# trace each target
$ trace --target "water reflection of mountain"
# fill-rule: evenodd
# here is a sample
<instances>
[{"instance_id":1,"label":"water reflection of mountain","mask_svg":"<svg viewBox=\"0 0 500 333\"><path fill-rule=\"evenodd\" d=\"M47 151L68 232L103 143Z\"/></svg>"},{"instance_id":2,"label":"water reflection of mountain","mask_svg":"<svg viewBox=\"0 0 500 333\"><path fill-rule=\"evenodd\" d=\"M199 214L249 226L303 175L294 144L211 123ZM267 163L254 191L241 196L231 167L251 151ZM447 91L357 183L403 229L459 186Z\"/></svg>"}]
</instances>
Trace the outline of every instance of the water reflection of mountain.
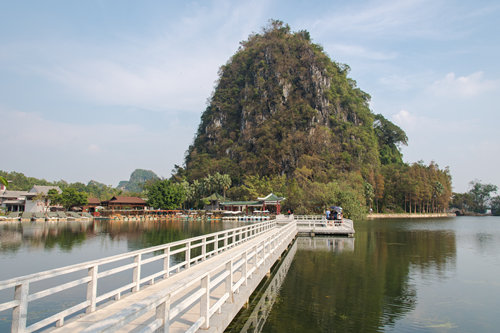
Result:
<instances>
[{"instance_id":1,"label":"water reflection of mountain","mask_svg":"<svg viewBox=\"0 0 500 333\"><path fill-rule=\"evenodd\" d=\"M455 264L456 252L456 241L454 233L444 230L420 231L385 229L379 225L357 233L355 239L343 239L343 243L329 238L298 238L298 250L293 263L283 284L279 299L275 304L262 331L267 332L335 332L339 331L364 332L376 332L392 326L400 318L414 309L418 298L415 287L410 281L410 272L414 269L440 271Z\"/></svg>"}]
</instances>

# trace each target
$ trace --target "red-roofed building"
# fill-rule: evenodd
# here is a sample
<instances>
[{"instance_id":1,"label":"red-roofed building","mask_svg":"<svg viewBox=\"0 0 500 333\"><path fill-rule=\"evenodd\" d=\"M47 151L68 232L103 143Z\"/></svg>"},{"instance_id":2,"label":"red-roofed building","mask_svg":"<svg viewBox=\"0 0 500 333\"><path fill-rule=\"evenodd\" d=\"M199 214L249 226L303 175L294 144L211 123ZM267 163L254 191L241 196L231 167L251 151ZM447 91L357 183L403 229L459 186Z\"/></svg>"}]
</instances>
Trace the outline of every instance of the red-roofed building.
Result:
<instances>
[{"instance_id":1,"label":"red-roofed building","mask_svg":"<svg viewBox=\"0 0 500 333\"><path fill-rule=\"evenodd\" d=\"M136 210L144 210L147 204L144 200L138 197L116 196L107 201L102 201L100 204L110 210L125 210L129 209Z\"/></svg>"},{"instance_id":2,"label":"red-roofed building","mask_svg":"<svg viewBox=\"0 0 500 333\"><path fill-rule=\"evenodd\" d=\"M83 211L86 212L93 213L96 211L96 207L100 206L101 205L101 201L100 200L96 198L91 197L89 198L88 199L88 204L83 207Z\"/></svg>"}]
</instances>

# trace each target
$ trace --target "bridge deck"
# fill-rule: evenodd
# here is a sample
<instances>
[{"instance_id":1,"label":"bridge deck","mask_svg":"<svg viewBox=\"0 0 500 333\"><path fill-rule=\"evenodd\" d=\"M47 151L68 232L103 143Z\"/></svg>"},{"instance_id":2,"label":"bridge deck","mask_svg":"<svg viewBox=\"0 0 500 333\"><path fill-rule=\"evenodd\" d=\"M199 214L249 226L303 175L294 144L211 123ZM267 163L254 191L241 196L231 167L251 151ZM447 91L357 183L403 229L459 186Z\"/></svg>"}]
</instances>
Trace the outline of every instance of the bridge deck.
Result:
<instances>
[{"instance_id":1,"label":"bridge deck","mask_svg":"<svg viewBox=\"0 0 500 333\"><path fill-rule=\"evenodd\" d=\"M98 308L95 312L85 315L50 331L55 332L100 332L109 330L115 332L131 332L148 331L147 327L155 320L157 309L155 299L159 299L167 295L172 295L169 301L171 309L175 309L177 305L188 304L178 315L171 312L170 317L174 317L170 322L169 332L185 332L196 327L196 322L203 318L202 307L202 298L194 297L203 287L202 279L211 271L211 280L219 283L210 290L209 308L216 306L217 302L221 303L218 309L219 315L215 314L210 320L210 331L223 331L245 302L276 260L288 245L287 241L277 245L276 251L266 253L265 247L271 245L266 243L272 233L277 233L280 228L275 228L253 239L206 260L142 290L131 294L102 308ZM237 287L228 300L224 301L224 296L227 291L224 281L227 261L236 267L242 265L232 274L232 287ZM129 320L132 315L138 317L121 327L116 328L116 324L125 319ZM245 271L254 273L244 280ZM227 302L229 309L222 309L222 305ZM245 264L244 255L249 258L254 257ZM135 310L138 314L134 315Z\"/></svg>"},{"instance_id":2,"label":"bridge deck","mask_svg":"<svg viewBox=\"0 0 500 333\"><path fill-rule=\"evenodd\" d=\"M339 236L347 236L352 237L355 233L353 221L349 219L335 220L326 220L325 216L317 215L310 216L304 215L295 215L297 216L292 216L287 219L278 220L278 224L285 224L291 221L296 221L297 225L298 234L310 236L318 235Z\"/></svg>"}]
</instances>

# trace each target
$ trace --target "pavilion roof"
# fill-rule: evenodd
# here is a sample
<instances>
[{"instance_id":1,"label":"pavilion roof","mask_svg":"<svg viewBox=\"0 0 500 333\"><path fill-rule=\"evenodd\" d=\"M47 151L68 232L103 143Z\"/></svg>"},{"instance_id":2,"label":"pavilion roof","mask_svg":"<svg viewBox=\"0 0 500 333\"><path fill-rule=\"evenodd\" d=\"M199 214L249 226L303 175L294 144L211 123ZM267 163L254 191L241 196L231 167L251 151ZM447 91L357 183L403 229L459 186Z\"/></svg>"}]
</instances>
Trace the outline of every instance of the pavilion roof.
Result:
<instances>
[{"instance_id":1,"label":"pavilion roof","mask_svg":"<svg viewBox=\"0 0 500 333\"><path fill-rule=\"evenodd\" d=\"M259 201L228 201L224 202L221 202L221 205L226 206L235 206L239 205L242 206L261 205L261 202Z\"/></svg>"},{"instance_id":2,"label":"pavilion roof","mask_svg":"<svg viewBox=\"0 0 500 333\"><path fill-rule=\"evenodd\" d=\"M267 197L260 198L256 198L261 201L282 201L286 199L283 197L279 197L273 193L271 193L266 196Z\"/></svg>"},{"instance_id":3,"label":"pavilion roof","mask_svg":"<svg viewBox=\"0 0 500 333\"><path fill-rule=\"evenodd\" d=\"M101 201L97 198L92 197L88 198L88 204L97 204L97 205L101 203Z\"/></svg>"},{"instance_id":4,"label":"pavilion roof","mask_svg":"<svg viewBox=\"0 0 500 333\"><path fill-rule=\"evenodd\" d=\"M203 200L216 201L220 201L224 200L224 197L221 195L217 193L213 193L213 194L207 197L203 198Z\"/></svg>"}]
</instances>

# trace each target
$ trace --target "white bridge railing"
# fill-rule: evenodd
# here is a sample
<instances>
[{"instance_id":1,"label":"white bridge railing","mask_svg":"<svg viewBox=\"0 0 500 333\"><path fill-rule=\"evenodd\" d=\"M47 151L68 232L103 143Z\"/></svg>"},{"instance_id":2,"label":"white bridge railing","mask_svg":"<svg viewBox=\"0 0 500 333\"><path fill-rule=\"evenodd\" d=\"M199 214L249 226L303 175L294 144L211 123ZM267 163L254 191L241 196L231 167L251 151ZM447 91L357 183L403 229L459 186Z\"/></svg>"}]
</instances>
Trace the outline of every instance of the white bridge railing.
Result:
<instances>
[{"instance_id":1,"label":"white bridge railing","mask_svg":"<svg viewBox=\"0 0 500 333\"><path fill-rule=\"evenodd\" d=\"M97 305L101 305L109 301L119 299L125 293L139 291L145 284L153 284L219 253L227 250L239 244L250 240L274 228L277 224L272 220L175 242L110 257L6 280L0 282L0 291L4 294L10 289L14 291L13 299L6 301L0 299L0 312L12 309L12 332L32 332L55 324L58 327L62 326L66 318L80 312L90 313L95 311ZM82 297L83 301L55 314L27 326L29 303L82 285L86 292ZM211 281L210 271L202 277L203 283L207 288L199 292L195 297L202 297L202 302L207 302L210 293L209 289L215 284L229 278L236 266L241 265L252 257L257 261L265 259L271 247L274 247L279 240L279 235L273 232L273 236L258 246L253 252L243 254L244 261L235 260L230 262L230 266L224 276ZM130 274L129 281L119 285L113 285L111 290L103 291L100 287L100 280L118 274ZM154 307L158 304L165 309L166 298L155 300ZM286 231L296 230L295 224L287 227ZM45 284L56 284L49 287L40 288L40 283ZM205 317L208 318L212 310L206 310ZM30 285L35 285L35 291L31 292ZM151 266L154 262L158 266L152 270ZM174 316L175 311L171 310L170 317ZM69 276L70 281L59 282L63 278L68 281ZM232 286L231 293L235 288L238 283ZM78 278L71 277L79 274ZM209 319L204 319L204 324Z\"/></svg>"},{"instance_id":2,"label":"white bridge railing","mask_svg":"<svg viewBox=\"0 0 500 333\"><path fill-rule=\"evenodd\" d=\"M143 300L136 302L131 306L87 328L82 332L109 332L123 329L128 324L137 319L142 317L147 325L140 330L142 333L159 331L168 332L171 324L176 320L180 319L181 315L196 304L200 303L200 315L190 326L182 331L189 332L194 332L200 328L207 330L210 326L210 320L213 315L221 312L222 306L226 303L233 303L233 294L238 293L240 288L247 285L247 281L259 270L265 262L266 272L296 236L298 230L294 222L282 227L271 230L265 238L257 243L232 255L230 259L221 260L213 265L208 271L193 274L188 278L178 282ZM144 319L144 314L155 310L151 317ZM222 285L223 292L219 292ZM141 324L134 321L134 325ZM183 297L174 301L179 296Z\"/></svg>"},{"instance_id":3,"label":"white bridge railing","mask_svg":"<svg viewBox=\"0 0 500 333\"><path fill-rule=\"evenodd\" d=\"M353 221L349 219L335 220L327 220L325 215L294 215L294 218L297 223L297 228L306 227L312 230L318 228L333 227L349 229L353 229Z\"/></svg>"}]
</instances>

